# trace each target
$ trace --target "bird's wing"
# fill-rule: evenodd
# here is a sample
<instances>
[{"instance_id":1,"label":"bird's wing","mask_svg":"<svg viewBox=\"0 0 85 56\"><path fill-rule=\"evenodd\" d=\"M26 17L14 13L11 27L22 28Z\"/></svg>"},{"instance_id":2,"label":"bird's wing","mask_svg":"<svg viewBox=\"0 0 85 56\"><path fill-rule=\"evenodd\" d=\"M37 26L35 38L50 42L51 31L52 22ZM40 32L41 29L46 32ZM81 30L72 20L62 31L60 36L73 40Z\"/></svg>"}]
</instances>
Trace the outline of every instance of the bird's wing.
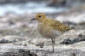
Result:
<instances>
[{"instance_id":1,"label":"bird's wing","mask_svg":"<svg viewBox=\"0 0 85 56\"><path fill-rule=\"evenodd\" d=\"M53 27L53 29L63 32L70 30L70 27L63 24L58 21L54 21L51 26Z\"/></svg>"}]
</instances>

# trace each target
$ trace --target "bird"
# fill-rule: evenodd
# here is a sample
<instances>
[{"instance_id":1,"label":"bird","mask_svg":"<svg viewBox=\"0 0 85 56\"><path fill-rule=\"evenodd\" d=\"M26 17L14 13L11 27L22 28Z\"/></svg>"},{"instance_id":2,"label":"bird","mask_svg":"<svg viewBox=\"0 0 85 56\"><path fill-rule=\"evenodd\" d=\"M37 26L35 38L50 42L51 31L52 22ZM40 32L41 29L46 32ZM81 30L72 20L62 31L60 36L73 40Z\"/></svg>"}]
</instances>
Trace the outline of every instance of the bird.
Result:
<instances>
[{"instance_id":1,"label":"bird","mask_svg":"<svg viewBox=\"0 0 85 56\"><path fill-rule=\"evenodd\" d=\"M51 39L52 43L52 52L54 52L55 41L56 35L56 31L58 31L62 33L63 33L70 30L71 28L69 26L65 25L59 21L57 20L52 19L47 17L45 13L37 13L34 18L31 19L34 20L38 21L38 32L44 37L48 39L48 38Z\"/></svg>"}]
</instances>

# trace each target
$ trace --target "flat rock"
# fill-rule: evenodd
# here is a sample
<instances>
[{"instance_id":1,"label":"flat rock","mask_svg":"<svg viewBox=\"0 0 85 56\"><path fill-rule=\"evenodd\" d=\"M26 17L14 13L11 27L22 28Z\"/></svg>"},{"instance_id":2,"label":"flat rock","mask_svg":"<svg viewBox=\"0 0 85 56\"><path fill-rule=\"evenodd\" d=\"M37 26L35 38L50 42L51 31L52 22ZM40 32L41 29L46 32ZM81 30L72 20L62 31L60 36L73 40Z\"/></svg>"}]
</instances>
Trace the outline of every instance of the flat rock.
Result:
<instances>
[{"instance_id":1,"label":"flat rock","mask_svg":"<svg viewBox=\"0 0 85 56\"><path fill-rule=\"evenodd\" d=\"M45 46L44 48L40 48L32 45L26 46L19 46L11 44L2 44L0 47L1 52L0 50L0 56L7 55L9 54L10 55L15 55L15 54L19 55L19 53L21 55L21 53L20 53L19 52L20 49L21 51L20 52L24 51L23 50L27 50L29 51L27 52L33 53L38 56L69 56L76 55L77 56L77 55L81 56L85 56L85 52L84 48L85 50L84 46L82 46L84 43L80 43L82 44L68 45L60 45L55 47L55 51L53 54L51 46ZM81 46L81 47L77 47L77 46ZM12 54L10 54L10 53L11 53Z\"/></svg>"}]
</instances>

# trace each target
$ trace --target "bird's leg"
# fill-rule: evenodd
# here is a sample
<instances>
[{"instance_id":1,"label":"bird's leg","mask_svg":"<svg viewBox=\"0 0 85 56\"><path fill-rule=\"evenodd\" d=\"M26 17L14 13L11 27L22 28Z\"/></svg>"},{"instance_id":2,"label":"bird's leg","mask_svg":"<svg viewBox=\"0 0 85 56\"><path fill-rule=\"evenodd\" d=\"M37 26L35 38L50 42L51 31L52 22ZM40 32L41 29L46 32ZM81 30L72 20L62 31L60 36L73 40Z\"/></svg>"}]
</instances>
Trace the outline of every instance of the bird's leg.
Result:
<instances>
[{"instance_id":1,"label":"bird's leg","mask_svg":"<svg viewBox=\"0 0 85 56\"><path fill-rule=\"evenodd\" d=\"M52 44L53 51L54 53L54 48L55 42L55 38L51 38Z\"/></svg>"}]
</instances>

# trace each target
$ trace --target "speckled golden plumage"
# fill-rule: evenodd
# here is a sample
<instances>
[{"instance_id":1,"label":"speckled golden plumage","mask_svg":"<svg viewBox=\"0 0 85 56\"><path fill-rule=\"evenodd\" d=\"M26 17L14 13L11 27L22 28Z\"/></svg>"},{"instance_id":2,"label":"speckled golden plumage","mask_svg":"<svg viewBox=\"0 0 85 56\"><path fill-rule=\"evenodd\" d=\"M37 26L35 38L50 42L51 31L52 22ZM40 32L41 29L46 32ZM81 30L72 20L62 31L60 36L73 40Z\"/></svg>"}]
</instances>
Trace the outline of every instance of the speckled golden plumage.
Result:
<instances>
[{"instance_id":1,"label":"speckled golden plumage","mask_svg":"<svg viewBox=\"0 0 85 56\"><path fill-rule=\"evenodd\" d=\"M67 26L63 24L58 21L51 19L47 18L45 14L43 13L38 13L35 17L35 18L38 22L39 23L38 26L39 33L46 38L51 38L52 41L53 53L54 51L55 37L56 37L55 34L57 34L53 31L58 31L64 33L66 31L70 30L70 27Z\"/></svg>"}]
</instances>

